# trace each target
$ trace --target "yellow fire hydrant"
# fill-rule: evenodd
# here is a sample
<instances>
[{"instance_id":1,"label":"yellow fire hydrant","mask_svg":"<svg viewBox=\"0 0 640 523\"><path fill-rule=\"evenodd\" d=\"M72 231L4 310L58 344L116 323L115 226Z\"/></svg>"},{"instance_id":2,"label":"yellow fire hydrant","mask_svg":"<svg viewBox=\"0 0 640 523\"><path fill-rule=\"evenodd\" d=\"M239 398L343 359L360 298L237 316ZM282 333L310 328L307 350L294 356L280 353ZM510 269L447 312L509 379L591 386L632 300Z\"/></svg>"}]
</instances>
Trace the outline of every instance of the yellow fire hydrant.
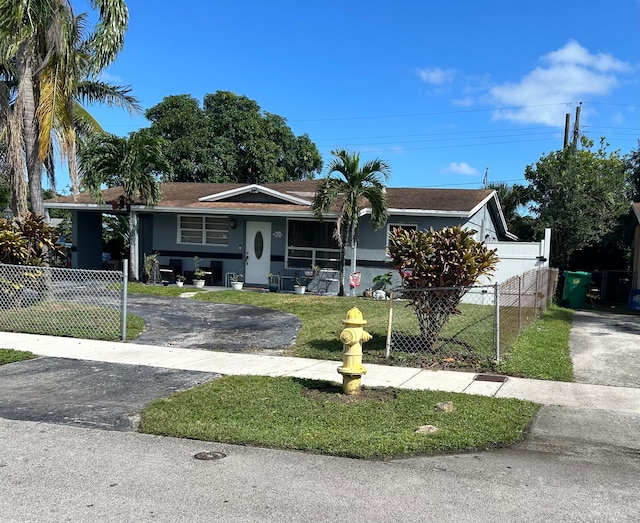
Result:
<instances>
[{"instance_id":1,"label":"yellow fire hydrant","mask_svg":"<svg viewBox=\"0 0 640 523\"><path fill-rule=\"evenodd\" d=\"M340 334L340 339L343 344L343 365L336 370L343 376L343 392L348 395L355 395L360 393L361 389L361 376L365 374L366 370L362 365L362 343L369 341L372 337L369 333L363 330L363 325L367 325L367 321L363 319L363 314L356 306L348 311L346 319L342 320L345 325L345 327Z\"/></svg>"}]
</instances>

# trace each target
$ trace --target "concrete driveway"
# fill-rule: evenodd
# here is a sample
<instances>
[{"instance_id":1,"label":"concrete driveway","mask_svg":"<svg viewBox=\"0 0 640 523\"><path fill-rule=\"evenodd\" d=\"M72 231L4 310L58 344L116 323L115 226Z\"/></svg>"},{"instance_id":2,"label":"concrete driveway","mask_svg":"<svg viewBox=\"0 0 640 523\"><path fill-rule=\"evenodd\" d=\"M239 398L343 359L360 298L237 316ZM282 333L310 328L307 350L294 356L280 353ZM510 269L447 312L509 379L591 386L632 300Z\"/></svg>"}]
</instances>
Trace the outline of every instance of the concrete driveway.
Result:
<instances>
[{"instance_id":1,"label":"concrete driveway","mask_svg":"<svg viewBox=\"0 0 640 523\"><path fill-rule=\"evenodd\" d=\"M573 325L570 334L570 347L574 370L575 381L583 383L640 388L640 315L626 315L595 311L575 311Z\"/></svg>"}]
</instances>

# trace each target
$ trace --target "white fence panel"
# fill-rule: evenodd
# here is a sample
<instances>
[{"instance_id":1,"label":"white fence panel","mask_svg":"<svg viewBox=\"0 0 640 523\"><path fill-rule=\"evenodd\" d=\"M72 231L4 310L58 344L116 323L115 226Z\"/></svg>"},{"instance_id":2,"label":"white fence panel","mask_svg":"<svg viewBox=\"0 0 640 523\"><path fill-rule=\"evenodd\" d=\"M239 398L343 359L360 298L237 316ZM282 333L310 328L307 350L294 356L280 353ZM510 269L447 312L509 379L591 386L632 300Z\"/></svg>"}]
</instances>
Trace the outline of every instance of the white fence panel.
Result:
<instances>
[{"instance_id":1,"label":"white fence panel","mask_svg":"<svg viewBox=\"0 0 640 523\"><path fill-rule=\"evenodd\" d=\"M522 274L531 270L549 267L550 237L551 233L551 229L545 229L545 238L539 242L487 242L486 246L492 249L496 249L499 257L499 262L491 279L485 278L481 280L481 284L496 283L501 283L511 278Z\"/></svg>"}]
</instances>

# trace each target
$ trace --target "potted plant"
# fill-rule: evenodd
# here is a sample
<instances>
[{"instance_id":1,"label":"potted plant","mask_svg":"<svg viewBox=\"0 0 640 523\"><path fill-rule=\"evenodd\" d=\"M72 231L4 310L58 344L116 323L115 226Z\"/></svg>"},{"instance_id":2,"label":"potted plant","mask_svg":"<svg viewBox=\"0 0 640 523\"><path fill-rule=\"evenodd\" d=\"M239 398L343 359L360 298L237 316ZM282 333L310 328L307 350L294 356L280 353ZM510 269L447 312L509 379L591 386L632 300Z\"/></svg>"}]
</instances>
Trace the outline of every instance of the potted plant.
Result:
<instances>
[{"instance_id":1,"label":"potted plant","mask_svg":"<svg viewBox=\"0 0 640 523\"><path fill-rule=\"evenodd\" d=\"M194 274L193 285L198 288L203 288L205 284L204 278L207 272L200 268L200 261L198 256L194 256Z\"/></svg>"},{"instance_id":2,"label":"potted plant","mask_svg":"<svg viewBox=\"0 0 640 523\"><path fill-rule=\"evenodd\" d=\"M388 296L387 287L392 287L392 275L391 271L386 273L377 275L373 279L374 286L373 291L374 295L376 290L382 290L384 293L385 298Z\"/></svg>"},{"instance_id":3,"label":"potted plant","mask_svg":"<svg viewBox=\"0 0 640 523\"><path fill-rule=\"evenodd\" d=\"M275 276L271 273L269 273L268 278L268 286L269 292L278 292L279 288L279 280L278 276Z\"/></svg>"},{"instance_id":4,"label":"potted plant","mask_svg":"<svg viewBox=\"0 0 640 523\"><path fill-rule=\"evenodd\" d=\"M184 283L186 280L185 276L181 275L176 275L175 279L176 281L176 285L179 287L183 287Z\"/></svg>"},{"instance_id":5,"label":"potted plant","mask_svg":"<svg viewBox=\"0 0 640 523\"><path fill-rule=\"evenodd\" d=\"M230 280L231 286L233 290L242 290L243 286L243 281L240 280L243 278L243 275L241 274L234 273L230 275Z\"/></svg>"},{"instance_id":6,"label":"potted plant","mask_svg":"<svg viewBox=\"0 0 640 523\"><path fill-rule=\"evenodd\" d=\"M295 294L299 294L301 295L305 293L306 287L306 279L301 279L297 278L295 279L294 290Z\"/></svg>"}]
</instances>

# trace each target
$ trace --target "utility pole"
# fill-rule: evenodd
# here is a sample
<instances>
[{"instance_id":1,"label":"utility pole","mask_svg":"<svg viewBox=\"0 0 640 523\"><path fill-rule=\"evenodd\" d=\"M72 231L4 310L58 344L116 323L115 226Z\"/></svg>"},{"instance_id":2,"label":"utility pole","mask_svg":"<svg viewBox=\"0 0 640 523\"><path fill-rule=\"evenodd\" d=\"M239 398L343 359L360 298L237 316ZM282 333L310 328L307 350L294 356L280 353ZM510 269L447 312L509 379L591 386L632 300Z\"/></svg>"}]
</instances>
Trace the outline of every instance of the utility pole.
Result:
<instances>
[{"instance_id":1,"label":"utility pole","mask_svg":"<svg viewBox=\"0 0 640 523\"><path fill-rule=\"evenodd\" d=\"M567 148L568 144L569 135L570 121L570 113L566 113L565 118L564 139L563 148Z\"/></svg>"},{"instance_id":2,"label":"utility pole","mask_svg":"<svg viewBox=\"0 0 640 523\"><path fill-rule=\"evenodd\" d=\"M488 167L487 165L485 172L483 180L483 184L485 191L488 187Z\"/></svg>"},{"instance_id":3,"label":"utility pole","mask_svg":"<svg viewBox=\"0 0 640 523\"><path fill-rule=\"evenodd\" d=\"M579 124L580 114L582 102L579 102L579 104L576 108L576 114L574 127L573 134L573 140L572 142L574 147L577 148L578 141L579 135Z\"/></svg>"}]
</instances>

